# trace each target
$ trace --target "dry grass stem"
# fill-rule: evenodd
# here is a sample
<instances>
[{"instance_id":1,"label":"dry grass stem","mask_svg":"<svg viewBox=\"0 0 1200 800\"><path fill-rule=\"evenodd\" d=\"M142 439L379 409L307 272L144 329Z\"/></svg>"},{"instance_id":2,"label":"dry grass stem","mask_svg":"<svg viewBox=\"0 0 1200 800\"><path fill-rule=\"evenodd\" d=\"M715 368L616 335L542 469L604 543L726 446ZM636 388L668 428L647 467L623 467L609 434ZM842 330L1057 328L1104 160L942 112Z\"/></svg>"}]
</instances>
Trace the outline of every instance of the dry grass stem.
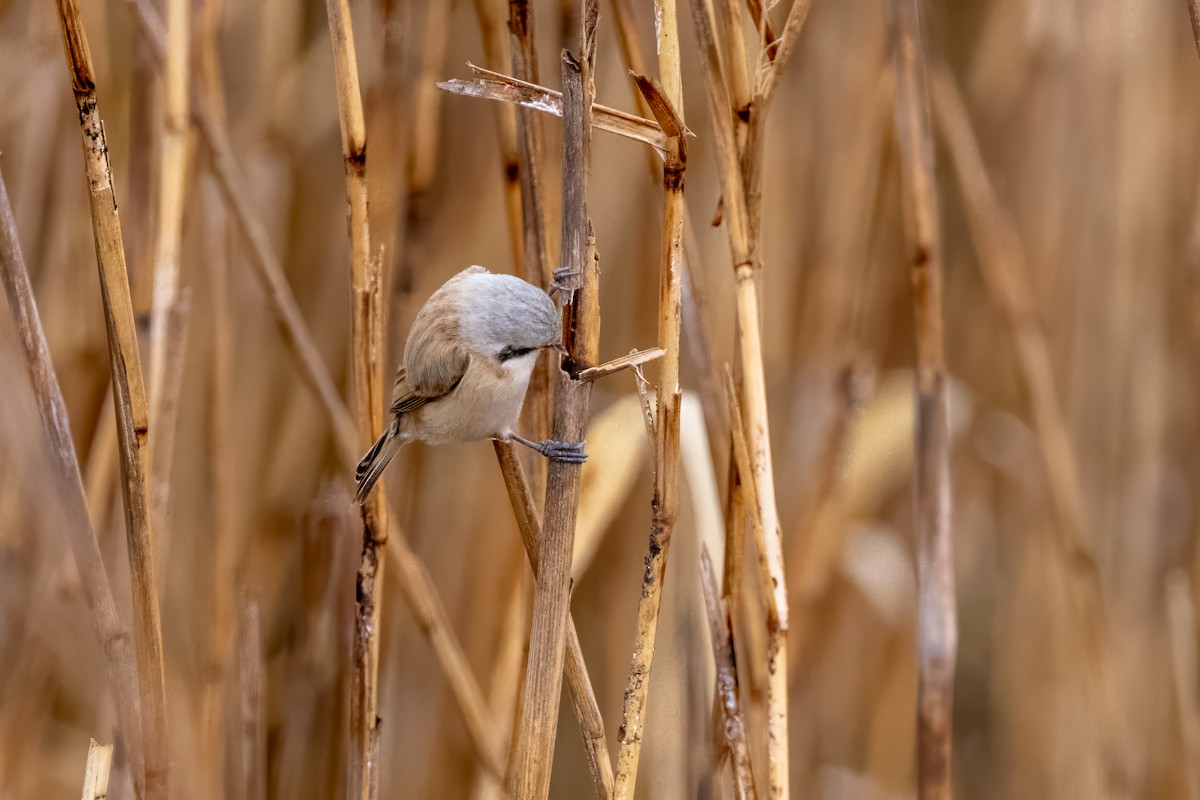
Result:
<instances>
[{"instance_id":1,"label":"dry grass stem","mask_svg":"<svg viewBox=\"0 0 1200 800\"><path fill-rule=\"evenodd\" d=\"M664 353L656 396L654 431L654 477L649 540L638 606L637 625L630 672L624 697L614 796L623 800L634 796L646 720L646 712L667 561L679 506L678 491L680 464L680 338L682 303L684 176L686 164L686 130L682 115L682 79L676 7L673 0L667 0L657 7L659 68L663 83L647 76L635 76L638 87L667 137L662 178L664 197L663 226L660 248L658 315L658 344Z\"/></svg>"},{"instance_id":2,"label":"dry grass stem","mask_svg":"<svg viewBox=\"0 0 1200 800\"><path fill-rule=\"evenodd\" d=\"M166 4L166 58L163 77L164 98L158 192L157 227L154 240L153 284L148 393L156 434L151 445L151 507L153 526L163 564L168 549L167 508L176 416L165 408L169 405L177 405L178 365L183 359L183 351L172 349L172 345L182 346L182 340L171 332L172 322L179 329L180 264L183 216L188 168L190 27L188 0L170 0ZM168 372L175 376L176 398L169 397Z\"/></svg>"},{"instance_id":3,"label":"dry grass stem","mask_svg":"<svg viewBox=\"0 0 1200 800\"><path fill-rule=\"evenodd\" d=\"M754 800L757 796L750 760L750 753L746 735L745 717L741 704L735 653L731 636L731 619L722 600L722 594L707 547L701 544L701 583L717 674L717 703L719 718L716 725L719 750L727 752L730 758L736 797L740 800Z\"/></svg>"},{"instance_id":4,"label":"dry grass stem","mask_svg":"<svg viewBox=\"0 0 1200 800\"><path fill-rule=\"evenodd\" d=\"M755 481L747 480L739 484L742 504L751 511L749 516L752 534L756 547L757 562L760 568L760 581L767 604L767 618L779 616L778 599L771 589L772 574L766 558L767 547L761 522L761 505ZM750 453L745 432L745 423L731 368L726 365L725 374L726 399L729 415L733 460L738 475L753 475ZM727 528L726 569L723 580L723 596L727 602L737 599L741 583L742 553L744 549L743 526L735 520Z\"/></svg>"},{"instance_id":5,"label":"dry grass stem","mask_svg":"<svg viewBox=\"0 0 1200 800\"><path fill-rule=\"evenodd\" d=\"M564 673L583 740L589 767L597 797L604 799L612 797L613 773L603 721L584 659L574 619L568 616ZM522 467L512 444L496 441L494 446L509 499L516 517L525 550L535 579L539 571L539 551L542 533L536 506Z\"/></svg>"},{"instance_id":6,"label":"dry grass stem","mask_svg":"<svg viewBox=\"0 0 1200 800\"><path fill-rule=\"evenodd\" d=\"M569 606L571 565L581 478L581 465L552 461L548 471L543 532L539 547L539 565L534 600L528 663L520 724L516 742L516 797L520 800L543 800L548 794L557 721ZM562 261L577 286L565 311L565 337L568 349L567 366L575 372L596 365L599 342L599 277L587 204L590 151L591 94L582 64L564 51L562 64L564 93ZM559 369L552 439L582 443L586 428L591 385ZM590 64L589 52L584 53L583 64ZM585 30L589 17L594 26L594 16L585 14ZM584 34L583 43L595 40Z\"/></svg>"},{"instance_id":7,"label":"dry grass stem","mask_svg":"<svg viewBox=\"0 0 1200 800\"><path fill-rule=\"evenodd\" d=\"M89 743L81 796L81 800L105 800L108 796L108 788L113 752L113 745L102 745L91 739Z\"/></svg>"},{"instance_id":8,"label":"dry grass stem","mask_svg":"<svg viewBox=\"0 0 1200 800\"><path fill-rule=\"evenodd\" d=\"M247 598L242 603L238 628L238 736L240 796L245 800L267 800L267 741L268 731L265 713L265 693L264 658L259 607L254 600Z\"/></svg>"},{"instance_id":9,"label":"dry grass stem","mask_svg":"<svg viewBox=\"0 0 1200 800\"><path fill-rule=\"evenodd\" d=\"M660 346L639 351L637 350L631 351L628 355L613 359L598 366L580 371L577 375L577 379L583 381L591 381L614 374L622 370L640 366L663 357L665 352Z\"/></svg>"},{"instance_id":10,"label":"dry grass stem","mask_svg":"<svg viewBox=\"0 0 1200 800\"><path fill-rule=\"evenodd\" d=\"M5 182L0 175L0 275L23 352L48 448L59 477L67 522L64 531L75 562L98 641L103 652L118 725L138 798L143 796L144 755L138 700L138 676L134 649L129 632L120 619L89 512L75 449L72 441L67 410L53 364L17 234L16 223Z\"/></svg>"},{"instance_id":11,"label":"dry grass stem","mask_svg":"<svg viewBox=\"0 0 1200 800\"><path fill-rule=\"evenodd\" d=\"M770 439L759 298L757 253L761 211L761 139L756 137L765 116L766 99L760 99L756 117L752 116L744 147L749 174L743 174L743 164L733 128L729 97L721 65L710 8L704 0L692 0L694 26L705 59L708 103L717 141L718 168L737 287L738 350L743 370L743 394L752 472L742 480L754 480L759 501L758 513L771 582L767 587L768 606L776 611L767 615L768 645L768 760L769 796L774 800L789 797L788 696L787 644L788 614L779 517L776 501ZM759 96L769 99L774 82L760 87Z\"/></svg>"},{"instance_id":12,"label":"dry grass stem","mask_svg":"<svg viewBox=\"0 0 1200 800\"><path fill-rule=\"evenodd\" d=\"M79 113L90 206L108 338L115 408L117 413L129 559L134 602L134 622L145 755L145 796L150 800L167 797L169 766L161 624L146 481L149 470L148 412L121 232L105 134L97 105L97 94L90 52L76 0L58 0L58 11L68 68Z\"/></svg>"},{"instance_id":13,"label":"dry grass stem","mask_svg":"<svg viewBox=\"0 0 1200 800\"><path fill-rule=\"evenodd\" d=\"M191 309L190 289L183 289L167 308L162 346L170 356L163 366L158 402L154 407L155 431L151 455L150 488L151 530L156 532L156 559L165 564L169 552L168 517L172 468L178 429L178 422Z\"/></svg>"},{"instance_id":14,"label":"dry grass stem","mask_svg":"<svg viewBox=\"0 0 1200 800\"><path fill-rule=\"evenodd\" d=\"M914 475L915 480L919 614L918 619L917 782L920 800L949 800L953 795L951 766L953 689L957 649L957 616L951 529L951 498L948 424L942 312L942 258L938 216L939 212L926 91L926 72L917 0L889 0L894 66L897 77L895 110L908 263L911 270L916 336L916 387L918 399Z\"/></svg>"},{"instance_id":15,"label":"dry grass stem","mask_svg":"<svg viewBox=\"0 0 1200 800\"><path fill-rule=\"evenodd\" d=\"M352 310L352 369L355 394L359 449L365 452L383 431L383 324L381 259L372 259L369 227L366 135L350 10L347 0L327 0L326 6L333 51L349 218ZM388 541L385 489L380 481L360 508L363 529L362 552L357 575L350 713L350 797L377 798L379 794L378 688L380 616L383 594L383 574L377 549Z\"/></svg>"}]
</instances>

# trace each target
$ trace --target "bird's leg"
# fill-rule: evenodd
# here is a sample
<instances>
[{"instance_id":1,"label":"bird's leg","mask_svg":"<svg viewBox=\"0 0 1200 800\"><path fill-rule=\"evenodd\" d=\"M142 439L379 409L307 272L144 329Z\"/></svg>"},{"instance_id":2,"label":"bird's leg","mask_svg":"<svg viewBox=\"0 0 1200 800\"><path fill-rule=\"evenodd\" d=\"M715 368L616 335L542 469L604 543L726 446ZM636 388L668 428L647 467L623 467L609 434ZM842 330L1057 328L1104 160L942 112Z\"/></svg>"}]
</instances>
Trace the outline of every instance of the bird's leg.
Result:
<instances>
[{"instance_id":1,"label":"bird's leg","mask_svg":"<svg viewBox=\"0 0 1200 800\"><path fill-rule=\"evenodd\" d=\"M560 291L564 293L564 300L569 300L569 295L580 288L581 284L581 272L572 269L568 267L559 267L552 272L553 280L549 292L550 296L553 297Z\"/></svg>"},{"instance_id":2,"label":"bird's leg","mask_svg":"<svg viewBox=\"0 0 1200 800\"><path fill-rule=\"evenodd\" d=\"M532 449L548 459L561 462L581 464L585 462L587 457L583 449L585 443L581 442L573 443L554 440L547 440L540 442L533 442L514 433L509 438Z\"/></svg>"}]
</instances>

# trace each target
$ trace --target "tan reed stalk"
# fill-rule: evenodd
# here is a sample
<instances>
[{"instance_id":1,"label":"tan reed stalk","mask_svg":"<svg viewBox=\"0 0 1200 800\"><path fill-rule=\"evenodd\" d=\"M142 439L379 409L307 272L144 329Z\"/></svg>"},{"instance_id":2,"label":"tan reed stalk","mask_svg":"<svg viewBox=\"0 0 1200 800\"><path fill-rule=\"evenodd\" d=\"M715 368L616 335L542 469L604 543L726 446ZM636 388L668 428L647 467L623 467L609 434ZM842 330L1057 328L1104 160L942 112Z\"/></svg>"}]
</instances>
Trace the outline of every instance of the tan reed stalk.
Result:
<instances>
[{"instance_id":1,"label":"tan reed stalk","mask_svg":"<svg viewBox=\"0 0 1200 800\"><path fill-rule=\"evenodd\" d=\"M929 66L933 111L951 157L988 294L1005 320L1013 338L1022 380L1029 398L1058 525L1054 526L1063 578L1084 639L1084 669L1090 706L1097 712L1107 779L1119 781L1125 769L1117 732L1122 730L1113 692L1112 658L1113 650L1096 557L1089 537L1079 468L1057 388L1051 351L1027 280L1028 269L1017 227L997 196L990 179L964 103L953 77L943 64Z\"/></svg>"},{"instance_id":2,"label":"tan reed stalk","mask_svg":"<svg viewBox=\"0 0 1200 800\"><path fill-rule=\"evenodd\" d=\"M726 403L729 410L729 425L731 436L731 455L737 475L752 475L750 451L746 434L745 422L731 369L726 364L725 375ZM740 595L742 555L744 548L744 525L739 524L735 514L727 524L727 539L726 568L722 593L726 603ZM752 512L750 516L750 525L755 545L761 585L768 586L771 576L770 567L765 556L767 549L760 516ZM750 509L757 509L760 505L755 482L748 480L738 485L741 506ZM731 617L730 628L736 608L736 602L727 609Z\"/></svg>"},{"instance_id":3,"label":"tan reed stalk","mask_svg":"<svg viewBox=\"0 0 1200 800\"><path fill-rule=\"evenodd\" d=\"M531 635L521 718L516 743L516 797L520 800L544 800L548 795L556 733L569 605L571 564L581 479L581 465L554 461L549 465L545 501L545 521L539 547L539 567L534 598ZM565 337L569 353L565 366L573 372L596 365L599 340L599 279L587 202L590 165L591 97L582 64L564 50L562 58L564 123L563 142L563 192L562 251L564 267L571 273L568 293L570 300L565 312ZM586 428L591 385L559 369L552 438L561 441L582 442ZM583 21L584 63L590 64L594 49L595 4L589 2Z\"/></svg>"},{"instance_id":4,"label":"tan reed stalk","mask_svg":"<svg viewBox=\"0 0 1200 800\"><path fill-rule=\"evenodd\" d=\"M1200 54L1200 0L1188 0L1188 4L1189 16L1196 48Z\"/></svg>"},{"instance_id":5,"label":"tan reed stalk","mask_svg":"<svg viewBox=\"0 0 1200 800\"><path fill-rule=\"evenodd\" d=\"M81 796L81 800L103 800L108 797L108 788L113 752L113 745L101 745L92 738L89 743Z\"/></svg>"},{"instance_id":6,"label":"tan reed stalk","mask_svg":"<svg viewBox=\"0 0 1200 800\"><path fill-rule=\"evenodd\" d=\"M957 645L957 628L953 554L951 532L951 486L942 310L942 261L938 202L926 86L926 71L919 15L919 0L888 0L896 83L895 112L908 261L911 270L916 334L916 372L917 412L914 478L915 482L918 595L917 789L920 800L949 800L952 796L952 707Z\"/></svg>"},{"instance_id":7,"label":"tan reed stalk","mask_svg":"<svg viewBox=\"0 0 1200 800\"><path fill-rule=\"evenodd\" d=\"M233 234L217 188L205 182L200 199L203 205L207 239L215 244L205 259L206 275L210 283L212 339L208 404L209 468L214 523L211 531L212 573L209 588L211 599L206 629L206 657L209 662L201 698L201 724L207 771L207 791L218 795L223 789L226 772L227 686L236 638L240 548L239 523L236 504L236 442L231 432L234 404L233 376L235 353L236 324L231 313L230 269ZM225 124L225 106L218 38L224 0L205 0L198 14L195 39L197 72L203 87L194 97L221 126Z\"/></svg>"},{"instance_id":8,"label":"tan reed stalk","mask_svg":"<svg viewBox=\"0 0 1200 800\"><path fill-rule=\"evenodd\" d=\"M242 790L240 796L246 800L266 800L267 780L267 728L265 716L266 691L264 676L264 659L259 609L254 599L246 598L242 603L238 628L238 742L240 766L239 783Z\"/></svg>"},{"instance_id":9,"label":"tan reed stalk","mask_svg":"<svg viewBox=\"0 0 1200 800\"><path fill-rule=\"evenodd\" d=\"M133 603L145 760L145 796L151 800L168 796L169 764L161 625L146 483L148 468L148 412L119 220L105 134L99 113L90 51L76 0L59 0L57 4L67 64L79 113L91 213L109 345L115 409L117 413Z\"/></svg>"},{"instance_id":10,"label":"tan reed stalk","mask_svg":"<svg viewBox=\"0 0 1200 800\"><path fill-rule=\"evenodd\" d=\"M552 281L551 244L547 221L546 192L543 175L546 167L543 125L541 120L523 107L516 110L516 138L519 160L518 168L523 222L523 262L514 266L526 281L547 288ZM539 80L535 20L532 0L509 0L510 49L513 74L517 79L536 84ZM547 435L553 424L555 380L550 359L544 355L538 361L530 381L530 395L521 413L528 434L538 440ZM548 467L541 459L530 460L534 492L542 494L546 486Z\"/></svg>"},{"instance_id":11,"label":"tan reed stalk","mask_svg":"<svg viewBox=\"0 0 1200 800\"><path fill-rule=\"evenodd\" d=\"M718 167L737 286L738 351L744 371L743 393L752 473L746 480L754 480L759 507L750 510L757 516L764 534L764 552L770 579L762 584L767 601L768 663L767 676L769 796L774 800L789 797L787 628L788 612L780 527L774 487L759 307L757 245L760 227L754 219L761 214L761 189L754 174L744 178L730 107L710 10L705 0L692 0L693 20L706 65L708 102L717 140ZM745 160L757 174L760 157L753 112L745 150L753 156ZM762 116L776 83L762 83L754 101ZM794 4L788 23L805 12L805 0ZM804 17L800 16L794 28L797 36ZM780 67L778 57L767 73Z\"/></svg>"},{"instance_id":12,"label":"tan reed stalk","mask_svg":"<svg viewBox=\"0 0 1200 800\"><path fill-rule=\"evenodd\" d=\"M326 5L333 50L349 217L352 307L352 365L360 448L364 453L383 431L383 335L381 293L381 259L371 258L366 165L367 144L350 10L347 0L327 0ZM383 594L383 572L377 549L387 541L387 509L384 487L380 481L360 509L363 527L362 552L357 576L350 717L350 797L377 798L379 793L378 688L380 614Z\"/></svg>"},{"instance_id":13,"label":"tan reed stalk","mask_svg":"<svg viewBox=\"0 0 1200 800\"><path fill-rule=\"evenodd\" d=\"M612 796L614 778L603 721L583 656L576 626L568 608L564 672L571 695L572 703L582 736L596 795L604 800ZM513 445L497 441L494 446L509 498L514 511L531 568L536 578L539 572L539 552L542 539L542 529L534 499Z\"/></svg>"},{"instance_id":14,"label":"tan reed stalk","mask_svg":"<svg viewBox=\"0 0 1200 800\"><path fill-rule=\"evenodd\" d=\"M1180 737L1184 753L1185 777L1189 800L1200 800L1200 695L1197 688L1200 677L1200 657L1197 652L1196 629L1196 616L1188 574L1181 569L1167 575L1165 598Z\"/></svg>"},{"instance_id":15,"label":"tan reed stalk","mask_svg":"<svg viewBox=\"0 0 1200 800\"><path fill-rule=\"evenodd\" d=\"M144 755L138 700L138 675L133 643L117 612L110 582L103 562L95 529L91 523L79 466L71 435L67 410L53 364L17 234L16 224L4 179L0 174L0 275L26 363L43 429L54 466L58 471L64 494L62 498L67 513L65 530L97 637L106 661L107 675L123 745L132 775L136 798L144 797Z\"/></svg>"},{"instance_id":16,"label":"tan reed stalk","mask_svg":"<svg viewBox=\"0 0 1200 800\"><path fill-rule=\"evenodd\" d=\"M223 124L208 109L206 104L193 102L192 111L203 142L208 149L223 197L251 248L252 262L288 347L309 387L329 417L344 468L351 475L359 456L358 434L333 381L320 356L311 333L299 311L264 226L248 202L249 193ZM396 561L402 594L433 650L448 681L473 743L486 768L501 771L482 696L427 570L402 536L396 535L387 551ZM162 27L154 9L142 0L132 0L131 8L157 62L162 64ZM202 94L203 87L193 79L193 95Z\"/></svg>"},{"instance_id":17,"label":"tan reed stalk","mask_svg":"<svg viewBox=\"0 0 1200 800\"><path fill-rule=\"evenodd\" d=\"M497 135L501 157L507 226L509 231L513 270L523 270L525 264L522 213L522 195L520 162L517 143L517 123L516 110L503 103L496 110ZM498 0L473 0L487 67L497 70L510 63L508 43L498 19L497 8Z\"/></svg>"},{"instance_id":18,"label":"tan reed stalk","mask_svg":"<svg viewBox=\"0 0 1200 800\"><path fill-rule=\"evenodd\" d=\"M188 166L190 33L188 0L169 0L166 4L166 59L163 72L164 106L161 135L161 161L159 171L157 227L154 244L149 377L149 402L157 430L151 449L151 500L152 528L156 532L158 552L164 563L169 544L167 513L176 415L163 412L172 405L168 389L168 373L182 361L184 353L171 347L183 345L182 338L171 333L172 321L178 331L180 324L176 305L179 299L182 226Z\"/></svg>"},{"instance_id":19,"label":"tan reed stalk","mask_svg":"<svg viewBox=\"0 0 1200 800\"><path fill-rule=\"evenodd\" d=\"M164 564L168 553L169 537L165 535L167 529L171 474L178 424L178 419L191 308L190 290L186 288L178 293L166 311L165 329L159 333L165 337L161 346L167 354L159 389L160 394L153 410L156 427L150 462L150 485L149 496L151 515L151 530L156 532L156 557Z\"/></svg>"},{"instance_id":20,"label":"tan reed stalk","mask_svg":"<svg viewBox=\"0 0 1200 800\"><path fill-rule=\"evenodd\" d=\"M703 592L717 674L718 736L717 746L719 750L727 750L730 756L735 793L738 800L753 800L757 797L746 736L745 718L740 699L735 653L731 636L730 618L724 603L707 546L701 543L701 587Z\"/></svg>"},{"instance_id":21,"label":"tan reed stalk","mask_svg":"<svg viewBox=\"0 0 1200 800\"><path fill-rule=\"evenodd\" d=\"M638 86L668 139L662 175L664 198L663 231L661 242L658 329L658 346L665 352L658 383L654 432L654 476L650 533L638 609L638 620L630 672L624 697L622 722L618 734L619 747L614 798L632 798L635 790L668 554L679 505L678 484L680 461L680 385L679 381L683 254L684 172L686 165L686 130L682 115L682 85L678 21L674 0L665 0L657 10L659 67L664 82L661 86L654 78L638 76Z\"/></svg>"}]
</instances>

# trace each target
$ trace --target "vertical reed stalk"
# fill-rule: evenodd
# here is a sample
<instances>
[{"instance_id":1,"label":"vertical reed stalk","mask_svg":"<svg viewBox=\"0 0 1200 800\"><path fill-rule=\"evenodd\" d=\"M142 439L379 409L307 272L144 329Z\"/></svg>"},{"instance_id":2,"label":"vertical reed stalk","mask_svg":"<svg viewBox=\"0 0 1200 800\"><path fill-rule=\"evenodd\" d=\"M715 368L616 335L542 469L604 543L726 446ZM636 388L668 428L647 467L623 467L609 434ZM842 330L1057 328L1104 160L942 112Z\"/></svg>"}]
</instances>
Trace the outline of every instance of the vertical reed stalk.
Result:
<instances>
[{"instance_id":1,"label":"vertical reed stalk","mask_svg":"<svg viewBox=\"0 0 1200 800\"><path fill-rule=\"evenodd\" d=\"M530 645L520 724L516 744L516 797L520 800L543 800L548 796L556 733L569 605L571 565L580 488L581 465L554 461L549 464L545 501L545 522L539 548L539 567L534 598ZM558 371L553 439L580 443L585 435L591 383L574 378L574 373L597 364L599 337L599 278L587 202L589 179L591 124L591 97L582 64L564 50L562 58L564 127L563 140L563 192L562 249L564 265L573 275L573 291L565 313L565 336L569 352L566 365L571 372ZM584 63L590 66L594 48L595 12L591 2L584 16Z\"/></svg>"},{"instance_id":2,"label":"vertical reed stalk","mask_svg":"<svg viewBox=\"0 0 1200 800\"><path fill-rule=\"evenodd\" d=\"M743 370L743 394L752 474L742 480L753 480L759 507L752 509L763 532L763 553L767 570L761 577L764 596L767 600L768 664L767 706L768 710L768 762L769 796L774 800L789 797L787 628L788 612L779 517L775 495L764 368L758 283L760 267L757 258L761 211L761 140L754 114L763 117L776 84L780 58L768 66L760 78L743 152L750 155L740 158L738 145L710 7L706 0L692 0L693 20L706 65L708 100L717 140L718 166L737 287L738 350ZM807 12L807 0L798 0L789 14L790 42L798 36ZM750 175L743 172L743 164L750 166Z\"/></svg>"},{"instance_id":3,"label":"vertical reed stalk","mask_svg":"<svg viewBox=\"0 0 1200 800\"><path fill-rule=\"evenodd\" d=\"M113 745L101 745L92 739L89 744L82 789L81 800L104 800L108 795L108 787L113 751Z\"/></svg>"},{"instance_id":4,"label":"vertical reed stalk","mask_svg":"<svg viewBox=\"0 0 1200 800\"><path fill-rule=\"evenodd\" d=\"M79 574L83 592L107 666L107 677L113 696L117 721L133 780L136 798L144 798L144 755L138 700L138 674L133 644L129 632L120 620L94 528L90 519L80 470L70 431L67 409L52 361L17 234L16 223L4 179L0 174L0 275L25 359L45 437L63 488L67 524L64 529Z\"/></svg>"},{"instance_id":5,"label":"vertical reed stalk","mask_svg":"<svg viewBox=\"0 0 1200 800\"><path fill-rule=\"evenodd\" d=\"M98 108L91 56L76 0L58 0L58 10L66 57L79 114L90 205L108 337L115 406L117 414L134 613L145 761L145 796L151 800L168 796L169 765L161 622L155 573L146 482L149 461L147 405L120 227L105 134Z\"/></svg>"},{"instance_id":6,"label":"vertical reed stalk","mask_svg":"<svg viewBox=\"0 0 1200 800\"><path fill-rule=\"evenodd\" d=\"M175 415L163 412L172 407L168 373L183 359L182 337L171 333L181 327L176 307L179 297L182 224L188 164L190 35L188 0L169 0L166 4L166 42L163 86L165 102L161 139L161 161L159 173L157 231L155 236L149 374L149 399L156 425L156 434L151 450L151 514L161 556L165 556L169 542L167 523L170 470L173 453Z\"/></svg>"},{"instance_id":7,"label":"vertical reed stalk","mask_svg":"<svg viewBox=\"0 0 1200 800\"><path fill-rule=\"evenodd\" d=\"M638 86L667 137L662 177L664 197L663 233L661 242L658 329L658 346L664 350L656 400L654 467L651 526L638 609L638 620L630 674L625 692L614 793L614 798L632 798L635 790L667 559L678 510L678 483L680 460L679 379L683 257L684 173L686 164L685 127L682 115L682 85L677 13L674 0L665 0L657 8L660 85L652 78L638 77Z\"/></svg>"},{"instance_id":8,"label":"vertical reed stalk","mask_svg":"<svg viewBox=\"0 0 1200 800\"><path fill-rule=\"evenodd\" d=\"M612 797L614 778L603 721L584 659L574 619L568 616L564 673L571 695L573 707L581 732L596 795L603 800ZM531 568L536 578L539 571L539 550L542 537L541 525L535 503L519 459L512 444L496 441L494 445L508 495L515 514Z\"/></svg>"},{"instance_id":9,"label":"vertical reed stalk","mask_svg":"<svg viewBox=\"0 0 1200 800\"><path fill-rule=\"evenodd\" d=\"M366 137L350 11L347 0L327 0L326 4L334 57L339 115L347 190L351 256L352 326L352 366L360 446L365 452L383 431L382 309L380 301L381 259L371 259L366 168ZM380 481L362 506L363 546L357 577L350 715L350 797L377 798L379 792L378 687L380 609L383 593L383 570L377 551L387 540L387 509L384 488Z\"/></svg>"},{"instance_id":10,"label":"vertical reed stalk","mask_svg":"<svg viewBox=\"0 0 1200 800\"><path fill-rule=\"evenodd\" d=\"M918 597L917 787L920 800L949 800L952 796L952 706L957 643L957 625L951 525L951 494L942 311L942 261L933 149L926 91L926 72L919 17L919 0L888 0L896 80L895 113L908 260L911 271L916 333L916 381L917 401L915 479Z\"/></svg>"}]
</instances>

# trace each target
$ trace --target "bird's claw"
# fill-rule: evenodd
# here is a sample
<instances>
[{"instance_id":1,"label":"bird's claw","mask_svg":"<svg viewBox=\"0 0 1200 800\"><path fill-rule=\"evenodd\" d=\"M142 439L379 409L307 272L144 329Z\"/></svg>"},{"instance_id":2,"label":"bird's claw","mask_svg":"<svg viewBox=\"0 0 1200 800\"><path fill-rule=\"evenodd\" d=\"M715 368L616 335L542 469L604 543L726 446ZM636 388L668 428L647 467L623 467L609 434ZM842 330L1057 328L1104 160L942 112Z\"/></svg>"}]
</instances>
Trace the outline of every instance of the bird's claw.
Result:
<instances>
[{"instance_id":1,"label":"bird's claw","mask_svg":"<svg viewBox=\"0 0 1200 800\"><path fill-rule=\"evenodd\" d=\"M568 267L560 267L552 272L553 280L549 293L552 298L560 291L567 295L577 290L580 286L581 272L572 270Z\"/></svg>"},{"instance_id":2,"label":"bird's claw","mask_svg":"<svg viewBox=\"0 0 1200 800\"><path fill-rule=\"evenodd\" d=\"M588 457L584 451L584 442L566 442L555 440L546 440L538 444L536 449L545 457L550 460L566 463L583 464Z\"/></svg>"}]
</instances>

